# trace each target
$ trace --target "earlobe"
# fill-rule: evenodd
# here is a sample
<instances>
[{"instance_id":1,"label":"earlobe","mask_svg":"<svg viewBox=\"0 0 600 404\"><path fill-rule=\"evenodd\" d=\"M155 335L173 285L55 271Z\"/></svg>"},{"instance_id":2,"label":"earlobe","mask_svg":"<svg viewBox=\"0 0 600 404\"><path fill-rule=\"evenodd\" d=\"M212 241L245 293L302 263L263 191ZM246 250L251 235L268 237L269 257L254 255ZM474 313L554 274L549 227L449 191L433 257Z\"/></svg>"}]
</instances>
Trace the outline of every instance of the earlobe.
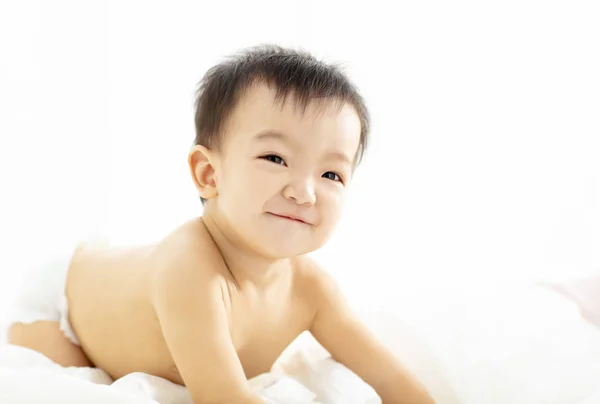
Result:
<instances>
[{"instance_id":1,"label":"earlobe","mask_svg":"<svg viewBox=\"0 0 600 404\"><path fill-rule=\"evenodd\" d=\"M188 158L188 163L190 171L196 187L201 197L205 199L210 199L216 197L218 194L216 173L213 161L214 157L210 149L201 145L194 145L190 151Z\"/></svg>"}]
</instances>

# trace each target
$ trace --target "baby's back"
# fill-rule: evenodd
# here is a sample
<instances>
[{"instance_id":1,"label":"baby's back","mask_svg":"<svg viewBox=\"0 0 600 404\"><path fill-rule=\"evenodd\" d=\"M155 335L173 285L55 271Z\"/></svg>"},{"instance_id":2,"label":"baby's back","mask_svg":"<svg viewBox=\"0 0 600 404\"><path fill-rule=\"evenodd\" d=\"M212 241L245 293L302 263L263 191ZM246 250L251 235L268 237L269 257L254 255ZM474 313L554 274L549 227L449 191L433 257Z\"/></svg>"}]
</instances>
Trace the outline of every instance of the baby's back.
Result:
<instances>
[{"instance_id":1,"label":"baby's back","mask_svg":"<svg viewBox=\"0 0 600 404\"><path fill-rule=\"evenodd\" d=\"M99 247L87 247L83 244L74 255L69 272L67 288L71 323L85 353L94 365L103 369L115 379L135 371L139 371L158 375L173 380L173 374L164 373L173 367L173 362L164 342L151 300L152 273L155 269L152 260L154 245L131 248Z\"/></svg>"}]
</instances>

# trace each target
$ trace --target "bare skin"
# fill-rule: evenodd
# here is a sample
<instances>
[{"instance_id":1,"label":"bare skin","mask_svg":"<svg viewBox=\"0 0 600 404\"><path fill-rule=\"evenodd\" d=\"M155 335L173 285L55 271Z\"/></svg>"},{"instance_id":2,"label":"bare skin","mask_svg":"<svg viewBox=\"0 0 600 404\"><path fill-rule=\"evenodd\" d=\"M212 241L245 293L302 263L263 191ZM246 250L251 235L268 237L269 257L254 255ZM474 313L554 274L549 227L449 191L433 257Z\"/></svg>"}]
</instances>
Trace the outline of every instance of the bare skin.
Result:
<instances>
[{"instance_id":1,"label":"bare skin","mask_svg":"<svg viewBox=\"0 0 600 404\"><path fill-rule=\"evenodd\" d=\"M252 289L240 290L218 254L216 247L200 219L182 225L158 244L126 249L110 248L80 248L74 256L68 279L67 295L71 309L70 320L88 359L116 379L133 372L143 372L160 376L179 384L183 381L163 335L157 311L156 284L159 271L178 272L169 265L170 258L179 254L206 259L190 264L199 272L211 273L226 293L223 306L230 327L230 337L247 378L269 371L273 363L286 346L303 331L307 329L314 314L315 307L303 302L304 287L300 271L281 274L264 290ZM175 282L183 289L188 278L182 277ZM205 285L195 285L198 294L206 293ZM184 250L189 247L197 249L199 253L192 255Z\"/></svg>"}]
</instances>

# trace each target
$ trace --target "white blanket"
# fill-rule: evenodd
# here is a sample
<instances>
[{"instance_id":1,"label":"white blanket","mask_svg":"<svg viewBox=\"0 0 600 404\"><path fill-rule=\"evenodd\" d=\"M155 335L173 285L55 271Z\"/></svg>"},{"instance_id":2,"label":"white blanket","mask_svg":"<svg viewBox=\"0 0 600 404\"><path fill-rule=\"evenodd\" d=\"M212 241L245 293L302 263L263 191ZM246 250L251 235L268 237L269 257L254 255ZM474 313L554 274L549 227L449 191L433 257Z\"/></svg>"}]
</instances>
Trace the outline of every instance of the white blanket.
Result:
<instances>
[{"instance_id":1,"label":"white blanket","mask_svg":"<svg viewBox=\"0 0 600 404\"><path fill-rule=\"evenodd\" d=\"M9 345L0 345L0 403L5 404L102 404L192 404L191 398L186 388L172 383L162 378L140 373L133 373L113 382L102 370L89 368L63 368L39 353L25 348ZM353 373L335 361L326 358L312 363L301 353L291 356L281 368L287 371L276 371L262 375L250 380L250 384L255 392L264 399L267 404L375 404L380 402L374 391Z\"/></svg>"},{"instance_id":2,"label":"white blanket","mask_svg":"<svg viewBox=\"0 0 600 404\"><path fill-rule=\"evenodd\" d=\"M477 297L466 297L464 303L458 301L454 306L445 301L437 313L426 319L420 318L420 329L427 331L426 338L449 379L460 404L600 404L600 329L582 317L578 307L572 302L549 288L529 285L525 286L498 287L494 290L485 290Z\"/></svg>"}]
</instances>

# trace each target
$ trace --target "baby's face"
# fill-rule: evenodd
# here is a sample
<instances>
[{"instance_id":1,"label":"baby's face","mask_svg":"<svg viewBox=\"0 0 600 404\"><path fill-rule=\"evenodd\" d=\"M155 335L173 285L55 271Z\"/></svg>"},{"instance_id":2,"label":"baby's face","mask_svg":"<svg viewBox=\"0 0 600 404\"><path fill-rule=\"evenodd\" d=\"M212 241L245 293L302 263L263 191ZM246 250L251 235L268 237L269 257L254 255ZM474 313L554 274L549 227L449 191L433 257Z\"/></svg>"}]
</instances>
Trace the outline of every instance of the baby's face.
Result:
<instances>
[{"instance_id":1,"label":"baby's face","mask_svg":"<svg viewBox=\"0 0 600 404\"><path fill-rule=\"evenodd\" d=\"M225 140L216 170L218 196L215 201L219 217L240 238L255 250L268 256L280 258L297 256L320 248L332 233L338 221L346 192L352 176L353 162L359 146L361 125L353 106L345 105L340 109L336 102L310 103L304 112L290 95L284 104L275 100L275 91L264 85L258 85L248 90L236 107L225 130Z\"/></svg>"}]
</instances>

